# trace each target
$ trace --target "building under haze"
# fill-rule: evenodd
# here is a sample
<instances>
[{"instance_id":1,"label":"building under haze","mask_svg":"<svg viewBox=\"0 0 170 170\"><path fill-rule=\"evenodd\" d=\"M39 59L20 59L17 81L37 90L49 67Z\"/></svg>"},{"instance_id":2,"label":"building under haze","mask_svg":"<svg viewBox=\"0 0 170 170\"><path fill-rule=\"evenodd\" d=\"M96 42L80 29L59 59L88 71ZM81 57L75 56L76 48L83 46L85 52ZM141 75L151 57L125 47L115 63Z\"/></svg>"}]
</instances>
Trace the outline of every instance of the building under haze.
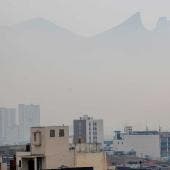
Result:
<instances>
[{"instance_id":1,"label":"building under haze","mask_svg":"<svg viewBox=\"0 0 170 170\"><path fill-rule=\"evenodd\" d=\"M160 132L160 145L161 157L164 158L168 159L169 161L170 157L170 132Z\"/></svg>"},{"instance_id":2,"label":"building under haze","mask_svg":"<svg viewBox=\"0 0 170 170\"><path fill-rule=\"evenodd\" d=\"M84 117L80 117L80 119L76 120L73 121L74 135L73 139L74 143L99 143L103 145L104 138L103 125L103 121L102 119L98 119L98 120L92 118L87 115L82 116Z\"/></svg>"},{"instance_id":3,"label":"building under haze","mask_svg":"<svg viewBox=\"0 0 170 170\"><path fill-rule=\"evenodd\" d=\"M125 154L128 153L136 152L136 156L144 158L159 159L160 159L160 136L158 131L148 131L150 130L142 131L134 131L133 132L132 127L126 127L124 131L124 132L119 131L115 131L115 135L113 141L113 150L116 152L121 152Z\"/></svg>"},{"instance_id":4,"label":"building under haze","mask_svg":"<svg viewBox=\"0 0 170 170\"><path fill-rule=\"evenodd\" d=\"M16 109L14 108L0 108L0 145L8 144L12 144L17 142L18 126L16 124Z\"/></svg>"},{"instance_id":5,"label":"building under haze","mask_svg":"<svg viewBox=\"0 0 170 170\"><path fill-rule=\"evenodd\" d=\"M31 105L20 104L18 105L19 121L19 128L20 126L19 134L19 138L21 142L29 142L30 138L30 128L36 126L40 126L40 107L39 105L35 105L31 104Z\"/></svg>"}]
</instances>

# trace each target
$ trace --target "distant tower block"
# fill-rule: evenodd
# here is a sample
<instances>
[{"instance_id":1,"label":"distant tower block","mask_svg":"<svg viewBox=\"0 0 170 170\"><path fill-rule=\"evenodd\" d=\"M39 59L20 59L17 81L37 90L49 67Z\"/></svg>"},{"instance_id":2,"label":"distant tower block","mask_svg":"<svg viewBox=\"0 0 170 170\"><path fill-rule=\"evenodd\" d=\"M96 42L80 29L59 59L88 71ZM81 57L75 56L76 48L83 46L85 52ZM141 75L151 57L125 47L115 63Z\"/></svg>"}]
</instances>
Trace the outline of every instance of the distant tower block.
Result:
<instances>
[{"instance_id":1,"label":"distant tower block","mask_svg":"<svg viewBox=\"0 0 170 170\"><path fill-rule=\"evenodd\" d=\"M127 134L131 134L133 130L132 127L133 126L127 126L124 128L124 132Z\"/></svg>"}]
</instances>

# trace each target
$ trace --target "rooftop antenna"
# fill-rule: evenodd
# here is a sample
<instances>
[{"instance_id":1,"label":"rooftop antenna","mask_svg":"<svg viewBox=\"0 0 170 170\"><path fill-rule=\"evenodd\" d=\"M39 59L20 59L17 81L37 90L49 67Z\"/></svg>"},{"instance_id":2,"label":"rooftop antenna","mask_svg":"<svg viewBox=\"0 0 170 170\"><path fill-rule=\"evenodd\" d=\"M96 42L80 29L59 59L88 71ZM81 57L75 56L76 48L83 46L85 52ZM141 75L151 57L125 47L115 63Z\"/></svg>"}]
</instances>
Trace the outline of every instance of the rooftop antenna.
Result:
<instances>
[{"instance_id":1,"label":"rooftop antenna","mask_svg":"<svg viewBox=\"0 0 170 170\"><path fill-rule=\"evenodd\" d=\"M150 130L149 129L147 125L146 127L146 131Z\"/></svg>"},{"instance_id":2,"label":"rooftop antenna","mask_svg":"<svg viewBox=\"0 0 170 170\"><path fill-rule=\"evenodd\" d=\"M146 121L146 131L150 130L149 129Z\"/></svg>"},{"instance_id":3,"label":"rooftop antenna","mask_svg":"<svg viewBox=\"0 0 170 170\"><path fill-rule=\"evenodd\" d=\"M159 124L159 132L163 131L162 130L161 126Z\"/></svg>"}]
</instances>

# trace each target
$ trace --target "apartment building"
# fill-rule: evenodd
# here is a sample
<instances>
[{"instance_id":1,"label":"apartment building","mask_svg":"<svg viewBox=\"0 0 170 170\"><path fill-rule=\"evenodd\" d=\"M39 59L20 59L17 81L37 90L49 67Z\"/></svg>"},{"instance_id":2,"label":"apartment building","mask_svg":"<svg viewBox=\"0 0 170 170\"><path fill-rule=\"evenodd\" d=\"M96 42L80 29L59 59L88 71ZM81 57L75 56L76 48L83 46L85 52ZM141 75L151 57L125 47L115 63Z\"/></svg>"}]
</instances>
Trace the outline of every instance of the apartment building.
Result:
<instances>
[{"instance_id":1,"label":"apartment building","mask_svg":"<svg viewBox=\"0 0 170 170\"><path fill-rule=\"evenodd\" d=\"M84 117L80 117L80 119L76 120L73 121L74 135L73 139L74 143L99 143L103 145L104 139L103 125L103 121L102 119L98 119L98 120L92 118L87 115L82 116Z\"/></svg>"},{"instance_id":2,"label":"apartment building","mask_svg":"<svg viewBox=\"0 0 170 170\"><path fill-rule=\"evenodd\" d=\"M170 132L160 132L160 150L161 154L160 152L162 158L168 159L169 161L170 157Z\"/></svg>"},{"instance_id":3,"label":"apartment building","mask_svg":"<svg viewBox=\"0 0 170 170\"><path fill-rule=\"evenodd\" d=\"M14 108L0 108L0 145L11 144L12 144L17 142L18 128L16 124L16 109Z\"/></svg>"},{"instance_id":4,"label":"apartment building","mask_svg":"<svg viewBox=\"0 0 170 170\"><path fill-rule=\"evenodd\" d=\"M30 128L36 126L40 126L40 106L38 105L32 105L34 104L27 105L23 104L19 104L18 106L19 122L19 138L21 142L25 143L29 142L30 138Z\"/></svg>"}]
</instances>

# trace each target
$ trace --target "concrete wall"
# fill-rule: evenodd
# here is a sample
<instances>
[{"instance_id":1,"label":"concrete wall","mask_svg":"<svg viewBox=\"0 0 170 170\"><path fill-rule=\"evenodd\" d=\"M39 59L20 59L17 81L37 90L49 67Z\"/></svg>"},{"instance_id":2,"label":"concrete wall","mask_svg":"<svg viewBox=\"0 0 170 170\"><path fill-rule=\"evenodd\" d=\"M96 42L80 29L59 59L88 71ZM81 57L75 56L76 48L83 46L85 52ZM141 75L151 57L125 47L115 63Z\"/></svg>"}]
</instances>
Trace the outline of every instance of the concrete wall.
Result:
<instances>
[{"instance_id":1,"label":"concrete wall","mask_svg":"<svg viewBox=\"0 0 170 170\"><path fill-rule=\"evenodd\" d=\"M103 147L104 141L104 129L103 120L95 120L94 122L98 123L97 124L97 142L102 144Z\"/></svg>"},{"instance_id":2,"label":"concrete wall","mask_svg":"<svg viewBox=\"0 0 170 170\"><path fill-rule=\"evenodd\" d=\"M46 165L45 167L49 169L52 169L60 167L63 165L63 166L74 167L74 152L70 152L66 153L61 152L60 154L56 155L47 155L45 158L45 165Z\"/></svg>"},{"instance_id":3,"label":"concrete wall","mask_svg":"<svg viewBox=\"0 0 170 170\"><path fill-rule=\"evenodd\" d=\"M32 134L32 140L31 148L32 148L31 152L33 155L36 154L43 154L44 156L44 168L49 169L54 169L63 165L66 166L73 167L74 165L74 152L69 150L69 127L65 126L51 126L49 127L36 128L32 128L31 132ZM41 145L34 145L33 139L34 137L34 132L38 132L37 131L41 133ZM64 135L63 137L59 137L59 131L60 129L64 129ZM55 137L50 137L50 130L55 130Z\"/></svg>"},{"instance_id":4,"label":"concrete wall","mask_svg":"<svg viewBox=\"0 0 170 170\"><path fill-rule=\"evenodd\" d=\"M72 167L74 166L74 152L71 152L69 149L69 128L65 126L61 126L61 127L52 128L53 129L56 131L56 135L55 139L54 139L49 136L49 132L51 128L48 128L45 129L46 139L45 147L45 151L46 167L51 168L56 168L62 166L62 165ZM59 133L59 129L64 129L64 137L59 137L58 135Z\"/></svg>"},{"instance_id":5,"label":"concrete wall","mask_svg":"<svg viewBox=\"0 0 170 170\"><path fill-rule=\"evenodd\" d=\"M81 139L81 143L86 143L87 142L86 139L86 120L74 120L73 123L74 130L74 134L73 139L74 143L79 143Z\"/></svg>"},{"instance_id":6,"label":"concrete wall","mask_svg":"<svg viewBox=\"0 0 170 170\"><path fill-rule=\"evenodd\" d=\"M94 167L94 170L106 170L107 168L106 156L103 152L97 153L85 153L79 152L81 153L76 153L75 157L76 155L75 166L78 167Z\"/></svg>"},{"instance_id":7,"label":"concrete wall","mask_svg":"<svg viewBox=\"0 0 170 170\"><path fill-rule=\"evenodd\" d=\"M152 158L156 159L160 159L160 142L159 135L124 135L123 140L113 140L113 150L118 151L123 151L127 152L132 150L136 151L137 156L141 157L145 157L147 155Z\"/></svg>"},{"instance_id":8,"label":"concrete wall","mask_svg":"<svg viewBox=\"0 0 170 170\"><path fill-rule=\"evenodd\" d=\"M40 154L44 155L45 153L45 148L46 138L45 129L43 126L42 128L40 127L36 128L31 128L31 154ZM40 132L40 139L39 139L41 143L39 146L34 145L34 133L37 133L35 132Z\"/></svg>"},{"instance_id":9,"label":"concrete wall","mask_svg":"<svg viewBox=\"0 0 170 170\"><path fill-rule=\"evenodd\" d=\"M28 165L26 160L23 159L24 156L29 156L32 154L29 152L16 152L16 169L19 170L27 170L28 169ZM21 161L22 167L19 167L19 161Z\"/></svg>"}]
</instances>

